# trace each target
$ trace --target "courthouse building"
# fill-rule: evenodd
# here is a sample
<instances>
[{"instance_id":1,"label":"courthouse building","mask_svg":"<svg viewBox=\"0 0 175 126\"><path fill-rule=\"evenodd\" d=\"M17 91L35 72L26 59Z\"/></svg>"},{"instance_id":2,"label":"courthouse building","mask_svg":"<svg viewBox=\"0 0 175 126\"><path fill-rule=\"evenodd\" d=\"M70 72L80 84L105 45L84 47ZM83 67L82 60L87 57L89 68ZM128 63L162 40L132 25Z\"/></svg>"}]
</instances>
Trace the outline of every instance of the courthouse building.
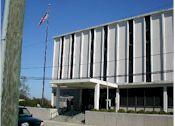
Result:
<instances>
[{"instance_id":1,"label":"courthouse building","mask_svg":"<svg viewBox=\"0 0 175 126\"><path fill-rule=\"evenodd\" d=\"M173 9L167 9L120 20L81 30L69 33L54 37L54 41L53 64L51 85L52 87L52 98L51 105L61 109L68 100L73 99L74 109L81 110L109 108L132 110L158 111L162 110L166 112L173 111L173 68L174 52L173 29ZM62 99L67 98L67 101Z\"/></svg>"}]
</instances>

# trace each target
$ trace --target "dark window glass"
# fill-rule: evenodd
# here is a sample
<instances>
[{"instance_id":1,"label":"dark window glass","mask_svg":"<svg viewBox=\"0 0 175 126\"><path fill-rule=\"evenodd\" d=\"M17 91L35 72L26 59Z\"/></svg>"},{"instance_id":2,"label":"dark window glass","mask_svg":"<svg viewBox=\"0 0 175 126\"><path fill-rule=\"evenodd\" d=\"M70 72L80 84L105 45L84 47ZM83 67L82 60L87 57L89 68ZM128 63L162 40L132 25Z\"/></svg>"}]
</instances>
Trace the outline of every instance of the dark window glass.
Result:
<instances>
[{"instance_id":1,"label":"dark window glass","mask_svg":"<svg viewBox=\"0 0 175 126\"><path fill-rule=\"evenodd\" d=\"M154 101L153 90L151 88L147 88L146 90L145 88L145 96L146 98L145 101L146 99L145 106L150 107L154 106Z\"/></svg>"},{"instance_id":2,"label":"dark window glass","mask_svg":"<svg viewBox=\"0 0 175 126\"><path fill-rule=\"evenodd\" d=\"M167 88L168 98L168 107L172 108L173 106L173 87L169 87Z\"/></svg>"},{"instance_id":3,"label":"dark window glass","mask_svg":"<svg viewBox=\"0 0 175 126\"><path fill-rule=\"evenodd\" d=\"M62 79L62 70L63 58L63 54L64 42L64 37L62 37L62 41L61 54L61 58L60 71L60 79Z\"/></svg>"},{"instance_id":4,"label":"dark window glass","mask_svg":"<svg viewBox=\"0 0 175 126\"><path fill-rule=\"evenodd\" d=\"M129 20L129 82L132 83L133 81L133 20Z\"/></svg>"},{"instance_id":5,"label":"dark window glass","mask_svg":"<svg viewBox=\"0 0 175 126\"><path fill-rule=\"evenodd\" d=\"M151 80L151 45L150 30L150 16L146 16L145 18L146 26L146 82L150 82Z\"/></svg>"},{"instance_id":6,"label":"dark window glass","mask_svg":"<svg viewBox=\"0 0 175 126\"><path fill-rule=\"evenodd\" d=\"M74 49L74 34L72 34L72 45L71 58L71 66L70 73L70 77L72 80L73 70L73 61Z\"/></svg>"},{"instance_id":7,"label":"dark window glass","mask_svg":"<svg viewBox=\"0 0 175 126\"><path fill-rule=\"evenodd\" d=\"M137 106L139 107L143 107L144 105L144 89L142 88L138 88L136 92L137 99L136 103L137 101Z\"/></svg>"},{"instance_id":8,"label":"dark window glass","mask_svg":"<svg viewBox=\"0 0 175 126\"><path fill-rule=\"evenodd\" d=\"M136 107L136 91L138 90L134 89L128 89L128 106L134 107L135 105Z\"/></svg>"},{"instance_id":9,"label":"dark window glass","mask_svg":"<svg viewBox=\"0 0 175 126\"><path fill-rule=\"evenodd\" d=\"M153 88L154 98L154 106L157 107L162 107L163 103L163 88Z\"/></svg>"},{"instance_id":10,"label":"dark window glass","mask_svg":"<svg viewBox=\"0 0 175 126\"><path fill-rule=\"evenodd\" d=\"M106 77L107 67L107 44L108 34L108 30L107 26L104 26L104 58L103 71L104 69L103 74L103 80L106 81Z\"/></svg>"},{"instance_id":11,"label":"dark window glass","mask_svg":"<svg viewBox=\"0 0 175 126\"><path fill-rule=\"evenodd\" d=\"M91 55L90 64L90 76L92 79L93 75L93 60L94 46L94 29L91 29L91 48L90 57Z\"/></svg>"},{"instance_id":12,"label":"dark window glass","mask_svg":"<svg viewBox=\"0 0 175 126\"><path fill-rule=\"evenodd\" d=\"M120 89L120 106L127 106L127 89Z\"/></svg>"}]
</instances>

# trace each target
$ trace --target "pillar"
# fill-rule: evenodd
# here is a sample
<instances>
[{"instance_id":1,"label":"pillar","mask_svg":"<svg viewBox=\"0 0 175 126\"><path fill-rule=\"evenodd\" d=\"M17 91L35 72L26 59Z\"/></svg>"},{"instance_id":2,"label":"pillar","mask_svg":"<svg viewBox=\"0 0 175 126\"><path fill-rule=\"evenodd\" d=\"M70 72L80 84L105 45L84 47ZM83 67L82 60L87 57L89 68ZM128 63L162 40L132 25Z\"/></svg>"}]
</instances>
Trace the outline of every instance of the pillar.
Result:
<instances>
[{"instance_id":1,"label":"pillar","mask_svg":"<svg viewBox=\"0 0 175 126\"><path fill-rule=\"evenodd\" d=\"M163 87L163 111L166 112L167 112L168 108L168 98L167 91L167 87L165 87L167 86Z\"/></svg>"},{"instance_id":2,"label":"pillar","mask_svg":"<svg viewBox=\"0 0 175 126\"><path fill-rule=\"evenodd\" d=\"M115 101L116 107L115 105L116 109L116 111L117 113L120 107L120 99L119 88L117 88L116 91L116 97Z\"/></svg>"},{"instance_id":3,"label":"pillar","mask_svg":"<svg viewBox=\"0 0 175 126\"><path fill-rule=\"evenodd\" d=\"M61 87L57 86L56 91L56 108L59 109L60 107L60 88Z\"/></svg>"},{"instance_id":4,"label":"pillar","mask_svg":"<svg viewBox=\"0 0 175 126\"><path fill-rule=\"evenodd\" d=\"M99 110L99 105L100 91L100 84L98 82L95 86L94 95L94 109Z\"/></svg>"},{"instance_id":5,"label":"pillar","mask_svg":"<svg viewBox=\"0 0 175 126\"><path fill-rule=\"evenodd\" d=\"M54 88L52 88L51 101L51 106L54 107L56 106L55 102L56 104L56 98L55 100L56 94L56 89Z\"/></svg>"}]
</instances>

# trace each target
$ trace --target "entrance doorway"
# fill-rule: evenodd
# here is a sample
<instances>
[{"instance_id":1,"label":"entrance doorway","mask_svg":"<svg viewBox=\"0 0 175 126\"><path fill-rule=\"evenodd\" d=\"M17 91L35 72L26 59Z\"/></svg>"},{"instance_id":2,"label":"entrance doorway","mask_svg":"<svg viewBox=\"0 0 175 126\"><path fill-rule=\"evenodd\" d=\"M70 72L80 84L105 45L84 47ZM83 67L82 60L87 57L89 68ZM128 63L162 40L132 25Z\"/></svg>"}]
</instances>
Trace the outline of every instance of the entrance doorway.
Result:
<instances>
[{"instance_id":1,"label":"entrance doorway","mask_svg":"<svg viewBox=\"0 0 175 126\"><path fill-rule=\"evenodd\" d=\"M89 110L94 108L94 89L83 89L82 92L82 100L81 111L84 112L86 111L84 110Z\"/></svg>"}]
</instances>

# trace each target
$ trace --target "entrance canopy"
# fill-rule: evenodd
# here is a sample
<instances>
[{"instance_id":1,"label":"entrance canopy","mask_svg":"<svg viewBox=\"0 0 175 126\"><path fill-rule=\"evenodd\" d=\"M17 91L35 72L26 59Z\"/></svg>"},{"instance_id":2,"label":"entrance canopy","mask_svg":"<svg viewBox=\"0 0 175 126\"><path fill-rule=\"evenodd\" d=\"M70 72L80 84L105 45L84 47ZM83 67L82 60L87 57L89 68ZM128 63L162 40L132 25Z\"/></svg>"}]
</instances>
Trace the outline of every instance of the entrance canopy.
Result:
<instances>
[{"instance_id":1,"label":"entrance canopy","mask_svg":"<svg viewBox=\"0 0 175 126\"><path fill-rule=\"evenodd\" d=\"M59 86L63 88L80 88L84 89L82 88L90 89L94 89L94 88L96 84L100 84L100 88L107 88L105 87L114 88L118 88L118 85L117 84L104 81L92 78L90 79L76 79L60 80L53 80L50 82L52 85L52 87L56 87Z\"/></svg>"}]
</instances>

